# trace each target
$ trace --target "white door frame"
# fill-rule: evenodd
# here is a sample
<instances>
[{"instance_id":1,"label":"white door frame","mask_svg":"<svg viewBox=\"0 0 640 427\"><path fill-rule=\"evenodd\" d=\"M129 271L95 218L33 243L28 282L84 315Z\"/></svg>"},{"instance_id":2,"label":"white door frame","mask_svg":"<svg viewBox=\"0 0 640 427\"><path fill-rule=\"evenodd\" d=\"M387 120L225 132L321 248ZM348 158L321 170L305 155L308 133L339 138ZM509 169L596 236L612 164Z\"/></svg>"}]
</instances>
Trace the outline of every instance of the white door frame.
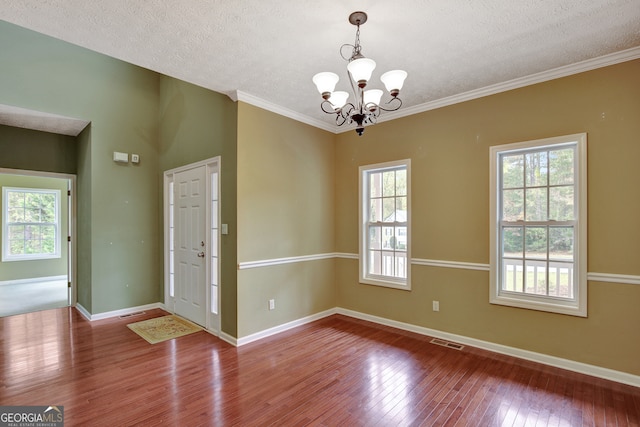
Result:
<instances>
[{"instance_id":1,"label":"white door frame","mask_svg":"<svg viewBox=\"0 0 640 427\"><path fill-rule=\"evenodd\" d=\"M217 194L220 201L221 156L218 156L163 172L163 179L164 255L164 306L169 311L175 314L175 298L171 294L171 279L170 226L171 210L169 189L175 174L182 171L204 166L206 167L206 221L205 246L206 260L205 274L208 279L212 278L212 245L211 232L212 228L217 229L217 242L215 250L218 262L216 284L217 295L216 302L218 300L217 315L212 313L211 300L211 281L207 280L206 293L206 309L207 313L205 328L218 337L220 333L220 322L221 314L220 293L221 283L220 278L221 274L220 270L220 210L221 202L217 203L217 211L213 215L211 211L212 199L211 174L217 172L218 176L218 183ZM212 218L216 218L216 224L212 224Z\"/></svg>"},{"instance_id":2,"label":"white door frame","mask_svg":"<svg viewBox=\"0 0 640 427\"><path fill-rule=\"evenodd\" d=\"M68 222L68 232L69 236L61 236L61 245L66 245L68 253L68 264L67 279L70 284L70 289L68 293L68 301L70 306L75 307L77 303L77 284L76 280L77 274L77 244L76 240L77 230L77 187L76 182L77 178L76 174L72 174L16 169L0 168L0 174L16 175L55 178L68 180L68 190L70 193L68 196L69 203Z\"/></svg>"}]
</instances>

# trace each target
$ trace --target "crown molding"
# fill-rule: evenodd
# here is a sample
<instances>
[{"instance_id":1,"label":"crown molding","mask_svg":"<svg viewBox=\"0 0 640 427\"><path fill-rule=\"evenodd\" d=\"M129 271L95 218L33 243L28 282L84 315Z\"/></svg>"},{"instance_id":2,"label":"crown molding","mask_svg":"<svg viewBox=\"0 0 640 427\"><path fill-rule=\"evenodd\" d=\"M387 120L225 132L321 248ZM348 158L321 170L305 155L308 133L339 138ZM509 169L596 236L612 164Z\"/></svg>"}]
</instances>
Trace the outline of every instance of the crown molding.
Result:
<instances>
[{"instance_id":1,"label":"crown molding","mask_svg":"<svg viewBox=\"0 0 640 427\"><path fill-rule=\"evenodd\" d=\"M640 47L636 47L630 49L564 66L523 77L492 85L455 95L443 98L390 113L380 117L378 122L388 121L464 102L495 94L536 84L593 70L640 58Z\"/></svg>"},{"instance_id":2,"label":"crown molding","mask_svg":"<svg viewBox=\"0 0 640 427\"><path fill-rule=\"evenodd\" d=\"M378 119L379 123L385 122L456 104L503 92L544 82L633 60L640 59L640 46L629 49L530 75L443 98L385 114ZM255 106L327 131L336 134L352 131L356 126L339 127L321 120L307 116L241 91L236 91L227 94L234 102L242 101Z\"/></svg>"},{"instance_id":3,"label":"crown molding","mask_svg":"<svg viewBox=\"0 0 640 427\"><path fill-rule=\"evenodd\" d=\"M318 119L310 117L287 108L286 108L250 94L238 90L227 94L227 96L235 102L241 101L260 108L295 120L327 131L336 134L336 126L330 124Z\"/></svg>"}]
</instances>

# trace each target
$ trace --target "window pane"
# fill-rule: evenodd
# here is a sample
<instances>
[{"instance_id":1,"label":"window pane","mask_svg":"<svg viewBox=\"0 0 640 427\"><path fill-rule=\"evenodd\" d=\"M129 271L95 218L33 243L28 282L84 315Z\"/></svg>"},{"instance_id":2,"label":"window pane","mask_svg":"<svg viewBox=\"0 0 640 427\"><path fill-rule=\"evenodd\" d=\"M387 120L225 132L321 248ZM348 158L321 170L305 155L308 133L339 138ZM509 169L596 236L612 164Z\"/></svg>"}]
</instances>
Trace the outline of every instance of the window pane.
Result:
<instances>
[{"instance_id":1,"label":"window pane","mask_svg":"<svg viewBox=\"0 0 640 427\"><path fill-rule=\"evenodd\" d=\"M508 291L519 292L523 292L523 262L519 260L510 260L504 259L502 263L502 290Z\"/></svg>"},{"instance_id":2,"label":"window pane","mask_svg":"<svg viewBox=\"0 0 640 427\"><path fill-rule=\"evenodd\" d=\"M404 169L396 171L396 195L399 196L403 196L407 195L407 188L406 171L407 170Z\"/></svg>"},{"instance_id":3,"label":"window pane","mask_svg":"<svg viewBox=\"0 0 640 427\"><path fill-rule=\"evenodd\" d=\"M406 253L396 253L396 255L395 276L401 278L406 278L407 276L407 262Z\"/></svg>"},{"instance_id":4,"label":"window pane","mask_svg":"<svg viewBox=\"0 0 640 427\"><path fill-rule=\"evenodd\" d=\"M18 208L23 208L24 206L24 193L20 192L10 191L8 193L9 203L10 208L11 207Z\"/></svg>"},{"instance_id":5,"label":"window pane","mask_svg":"<svg viewBox=\"0 0 640 427\"><path fill-rule=\"evenodd\" d=\"M574 231L573 227L549 227L549 258L555 260L573 260L574 242Z\"/></svg>"},{"instance_id":6,"label":"window pane","mask_svg":"<svg viewBox=\"0 0 640 427\"><path fill-rule=\"evenodd\" d=\"M382 222L383 216L382 217L383 212L382 207L382 198L375 198L370 200L370 213L369 222Z\"/></svg>"},{"instance_id":7,"label":"window pane","mask_svg":"<svg viewBox=\"0 0 640 427\"><path fill-rule=\"evenodd\" d=\"M524 156L519 155L502 156L502 184L503 188L519 188L523 187L524 167Z\"/></svg>"},{"instance_id":8,"label":"window pane","mask_svg":"<svg viewBox=\"0 0 640 427\"><path fill-rule=\"evenodd\" d=\"M394 222L395 220L395 198L384 198L383 201L383 221L386 222Z\"/></svg>"},{"instance_id":9,"label":"window pane","mask_svg":"<svg viewBox=\"0 0 640 427\"><path fill-rule=\"evenodd\" d=\"M574 186L563 186L561 187L554 187L550 188L550 199L549 203L550 215L550 219L561 221L569 221L574 220Z\"/></svg>"},{"instance_id":10,"label":"window pane","mask_svg":"<svg viewBox=\"0 0 640 427\"><path fill-rule=\"evenodd\" d=\"M376 226L372 226L370 227L369 238L369 249L378 249L376 250L382 249L382 231L381 227Z\"/></svg>"},{"instance_id":11,"label":"window pane","mask_svg":"<svg viewBox=\"0 0 640 427\"><path fill-rule=\"evenodd\" d=\"M55 239L51 238L46 238L42 240L42 252L40 253L47 254L54 254L55 252Z\"/></svg>"},{"instance_id":12,"label":"window pane","mask_svg":"<svg viewBox=\"0 0 640 427\"><path fill-rule=\"evenodd\" d=\"M525 267L526 271L525 280L525 293L541 295L547 295L546 274L546 262L544 261L525 260Z\"/></svg>"},{"instance_id":13,"label":"window pane","mask_svg":"<svg viewBox=\"0 0 640 427\"><path fill-rule=\"evenodd\" d=\"M506 221L516 221L524 219L524 213L523 190L506 190L502 192L503 196L502 207L502 219Z\"/></svg>"},{"instance_id":14,"label":"window pane","mask_svg":"<svg viewBox=\"0 0 640 427\"><path fill-rule=\"evenodd\" d=\"M395 257L393 252L384 251L382 254L382 275L395 277L394 270Z\"/></svg>"},{"instance_id":15,"label":"window pane","mask_svg":"<svg viewBox=\"0 0 640 427\"><path fill-rule=\"evenodd\" d=\"M370 251L369 253L368 274L381 275L382 273L382 259L380 251Z\"/></svg>"},{"instance_id":16,"label":"window pane","mask_svg":"<svg viewBox=\"0 0 640 427\"><path fill-rule=\"evenodd\" d=\"M394 231L394 227L382 227L382 248L385 249L393 249L395 245Z\"/></svg>"},{"instance_id":17,"label":"window pane","mask_svg":"<svg viewBox=\"0 0 640 427\"><path fill-rule=\"evenodd\" d=\"M546 186L548 182L548 162L547 151L530 153L525 155L526 165L525 171L526 181L526 186L529 187Z\"/></svg>"},{"instance_id":18,"label":"window pane","mask_svg":"<svg viewBox=\"0 0 640 427\"><path fill-rule=\"evenodd\" d=\"M8 222L24 222L24 209L22 208L9 208L8 211Z\"/></svg>"},{"instance_id":19,"label":"window pane","mask_svg":"<svg viewBox=\"0 0 640 427\"><path fill-rule=\"evenodd\" d=\"M23 240L24 238L24 228L26 228L22 225L12 225L8 226L8 234L9 239L14 240Z\"/></svg>"},{"instance_id":20,"label":"window pane","mask_svg":"<svg viewBox=\"0 0 640 427\"><path fill-rule=\"evenodd\" d=\"M574 150L570 147L565 149L549 151L549 176L550 185L559 185L574 184Z\"/></svg>"},{"instance_id":21,"label":"window pane","mask_svg":"<svg viewBox=\"0 0 640 427\"><path fill-rule=\"evenodd\" d=\"M403 251L406 250L407 246L407 236L406 227L395 227L395 249Z\"/></svg>"},{"instance_id":22,"label":"window pane","mask_svg":"<svg viewBox=\"0 0 640 427\"><path fill-rule=\"evenodd\" d=\"M369 173L369 187L370 197L382 197L382 173L376 172L378 173Z\"/></svg>"},{"instance_id":23,"label":"window pane","mask_svg":"<svg viewBox=\"0 0 640 427\"><path fill-rule=\"evenodd\" d=\"M39 240L28 240L26 241L25 242L25 254L36 254L41 253L41 241Z\"/></svg>"},{"instance_id":24,"label":"window pane","mask_svg":"<svg viewBox=\"0 0 640 427\"><path fill-rule=\"evenodd\" d=\"M211 204L211 224L213 228L217 228L218 226L218 201L212 201Z\"/></svg>"},{"instance_id":25,"label":"window pane","mask_svg":"<svg viewBox=\"0 0 640 427\"><path fill-rule=\"evenodd\" d=\"M387 197L395 195L395 175L396 171L387 171L382 173L383 177L383 196Z\"/></svg>"},{"instance_id":26,"label":"window pane","mask_svg":"<svg viewBox=\"0 0 640 427\"><path fill-rule=\"evenodd\" d=\"M524 235L522 227L503 227L503 256L508 257L523 257L524 249Z\"/></svg>"},{"instance_id":27,"label":"window pane","mask_svg":"<svg viewBox=\"0 0 640 427\"><path fill-rule=\"evenodd\" d=\"M553 262L555 263L550 263L549 270L549 290L548 295L564 298L574 298L573 285L573 276L574 272L573 268L573 264L569 263Z\"/></svg>"},{"instance_id":28,"label":"window pane","mask_svg":"<svg viewBox=\"0 0 640 427\"><path fill-rule=\"evenodd\" d=\"M526 258L546 259L547 253L547 231L546 227L526 227L525 234L525 254Z\"/></svg>"},{"instance_id":29,"label":"window pane","mask_svg":"<svg viewBox=\"0 0 640 427\"><path fill-rule=\"evenodd\" d=\"M407 220L407 197L397 197L396 200L396 221L399 222L406 222Z\"/></svg>"},{"instance_id":30,"label":"window pane","mask_svg":"<svg viewBox=\"0 0 640 427\"><path fill-rule=\"evenodd\" d=\"M24 242L25 241L21 239L19 240L10 240L9 243L9 251L11 255L20 255L25 253Z\"/></svg>"},{"instance_id":31,"label":"window pane","mask_svg":"<svg viewBox=\"0 0 640 427\"><path fill-rule=\"evenodd\" d=\"M526 189L526 221L547 221L547 189L545 188Z\"/></svg>"}]
</instances>

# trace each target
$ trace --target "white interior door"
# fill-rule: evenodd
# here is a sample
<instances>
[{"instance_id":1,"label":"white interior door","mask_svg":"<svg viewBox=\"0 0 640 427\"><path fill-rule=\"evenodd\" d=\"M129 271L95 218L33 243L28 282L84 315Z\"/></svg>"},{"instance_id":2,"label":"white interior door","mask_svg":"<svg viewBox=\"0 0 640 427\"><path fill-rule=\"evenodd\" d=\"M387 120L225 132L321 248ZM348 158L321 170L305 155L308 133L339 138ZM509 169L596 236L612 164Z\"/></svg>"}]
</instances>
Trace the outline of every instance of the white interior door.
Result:
<instances>
[{"instance_id":1,"label":"white interior door","mask_svg":"<svg viewBox=\"0 0 640 427\"><path fill-rule=\"evenodd\" d=\"M174 229L175 259L175 313L206 327L207 306L207 285L206 262L208 255L206 251L206 166L199 167L176 173L174 179L174 211L175 225Z\"/></svg>"}]
</instances>

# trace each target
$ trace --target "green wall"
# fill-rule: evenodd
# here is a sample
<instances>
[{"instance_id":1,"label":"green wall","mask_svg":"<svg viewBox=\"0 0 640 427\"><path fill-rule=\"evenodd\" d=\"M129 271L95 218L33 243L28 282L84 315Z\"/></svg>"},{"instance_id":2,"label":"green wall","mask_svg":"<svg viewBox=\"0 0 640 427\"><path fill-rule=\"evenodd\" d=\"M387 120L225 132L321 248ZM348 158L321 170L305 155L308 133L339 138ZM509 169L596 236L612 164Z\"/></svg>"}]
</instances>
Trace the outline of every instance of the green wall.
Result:
<instances>
[{"instance_id":1,"label":"green wall","mask_svg":"<svg viewBox=\"0 0 640 427\"><path fill-rule=\"evenodd\" d=\"M160 267L158 263L158 209L159 197L157 177L158 163L158 130L159 76L149 71L21 28L5 22L0 22L0 62L3 68L0 83L1 103L91 121L91 129L85 133L78 145L77 155L79 196L78 239L79 260L78 271L78 293L80 303L93 314L160 301ZM112 161L113 150L139 154L142 160L139 166L117 164ZM9 154L20 147L7 147Z\"/></svg>"},{"instance_id":2,"label":"green wall","mask_svg":"<svg viewBox=\"0 0 640 427\"><path fill-rule=\"evenodd\" d=\"M160 92L159 173L157 177L159 188L163 186L163 172L171 169L221 155L220 175L221 179L221 222L229 225L229 234L221 236L221 324L222 331L235 337L237 333L236 324L236 241L237 237L236 212L236 159L237 105L226 96L171 78L163 76L160 80ZM163 251L159 251L158 265L163 265ZM164 223L160 222L157 233L162 237ZM162 198L160 198L158 215L162 218Z\"/></svg>"},{"instance_id":3,"label":"green wall","mask_svg":"<svg viewBox=\"0 0 640 427\"><path fill-rule=\"evenodd\" d=\"M0 125L0 168L19 169L72 174L77 173L77 145L75 137L19 128L10 126Z\"/></svg>"},{"instance_id":4,"label":"green wall","mask_svg":"<svg viewBox=\"0 0 640 427\"><path fill-rule=\"evenodd\" d=\"M67 179L9 174L0 173L0 188L5 187L46 189L60 190L60 214L59 218L60 224L59 232L61 241L60 246L60 258L36 260L25 260L4 262L0 261L0 281L6 281L55 276L66 276L68 268L68 253L66 239L68 235L68 217L69 219L67 189L68 183ZM4 201L0 195L0 212L4 211ZM0 242L3 237L3 230L0 226ZM4 250L0 243L0 251Z\"/></svg>"},{"instance_id":5,"label":"green wall","mask_svg":"<svg viewBox=\"0 0 640 427\"><path fill-rule=\"evenodd\" d=\"M240 102L238 108L238 263L330 253L334 252L334 135L250 105ZM335 307L334 261L321 259L309 261L238 270L238 336L242 337ZM276 310L268 310L268 299L275 299Z\"/></svg>"},{"instance_id":6,"label":"green wall","mask_svg":"<svg viewBox=\"0 0 640 427\"><path fill-rule=\"evenodd\" d=\"M336 198L336 252L358 253L358 166L406 158L412 160L412 258L489 264L489 146L583 132L588 133L588 272L640 276L640 199L636 196L640 177L638 136L640 132L640 61L636 60L467 102L380 124L370 128L360 138L353 132L338 135L336 146ZM640 341L637 336L640 325L640 286L590 281L588 285L588 319L489 304L489 272L416 265L412 266L412 288L411 292L358 284L358 260L339 259L336 266L337 306L415 325L640 375ZM440 301L440 312L432 312L432 300Z\"/></svg>"}]
</instances>

